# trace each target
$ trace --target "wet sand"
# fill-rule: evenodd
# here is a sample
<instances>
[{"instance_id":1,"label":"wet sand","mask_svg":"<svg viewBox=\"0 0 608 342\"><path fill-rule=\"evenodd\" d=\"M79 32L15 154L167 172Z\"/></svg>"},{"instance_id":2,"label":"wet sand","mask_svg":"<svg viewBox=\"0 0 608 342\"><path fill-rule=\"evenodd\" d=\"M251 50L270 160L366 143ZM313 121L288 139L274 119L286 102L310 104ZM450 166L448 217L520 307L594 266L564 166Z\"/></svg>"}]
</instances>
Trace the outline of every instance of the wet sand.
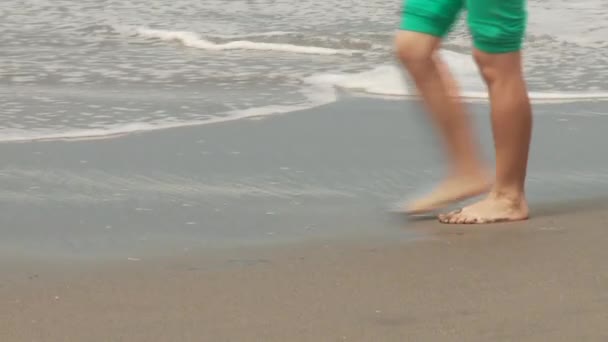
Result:
<instances>
[{"instance_id":1,"label":"wet sand","mask_svg":"<svg viewBox=\"0 0 608 342\"><path fill-rule=\"evenodd\" d=\"M334 104L290 114L137 134L104 140L66 141L47 141L0 144L3 163L0 169L0 204L6 214L0 216L0 254L66 258L141 258L149 254L180 255L184 252L225 246L258 245L350 237L408 240L425 236L410 229L403 229L387 216L386 209L394 203L428 189L442 176L443 167L435 136L417 102L356 98L346 98ZM608 159L597 156L604 144L608 123L606 103L535 104L535 128L528 182L528 192L533 214L538 205L555 200L577 200L608 193ZM486 104L471 105L483 149L488 161L492 161L492 144Z\"/></svg>"},{"instance_id":2,"label":"wet sand","mask_svg":"<svg viewBox=\"0 0 608 342\"><path fill-rule=\"evenodd\" d=\"M409 226L428 235L429 239L416 242L338 241L259 248L227 249L220 252L168 258L161 257L112 263L54 263L2 260L3 276L0 283L1 320L0 340L5 341L488 341L605 341L608 337L608 263L607 200L590 203L551 205L529 222L488 226L460 227L442 226L432 221L421 221Z\"/></svg>"}]
</instances>

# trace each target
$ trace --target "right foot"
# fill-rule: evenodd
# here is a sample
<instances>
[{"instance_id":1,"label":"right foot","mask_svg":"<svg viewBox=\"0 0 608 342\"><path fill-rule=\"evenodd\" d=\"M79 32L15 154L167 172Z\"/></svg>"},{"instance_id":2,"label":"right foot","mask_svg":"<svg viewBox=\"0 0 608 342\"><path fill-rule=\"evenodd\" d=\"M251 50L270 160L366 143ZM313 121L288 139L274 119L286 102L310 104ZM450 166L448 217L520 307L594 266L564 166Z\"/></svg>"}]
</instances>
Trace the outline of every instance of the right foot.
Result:
<instances>
[{"instance_id":1,"label":"right foot","mask_svg":"<svg viewBox=\"0 0 608 342\"><path fill-rule=\"evenodd\" d=\"M467 175L465 176L452 176L444 181L434 190L426 196L409 203L404 210L411 215L421 214L439 209L447 205L486 193L491 189L492 184L488 177L481 173L474 176Z\"/></svg>"},{"instance_id":2,"label":"right foot","mask_svg":"<svg viewBox=\"0 0 608 342\"><path fill-rule=\"evenodd\" d=\"M454 211L450 213L439 215L439 221L448 224L481 224L517 221L528 219L529 215L529 210L523 192L517 193L513 196L508 196L502 195L496 192L492 192L486 199L459 210Z\"/></svg>"}]
</instances>

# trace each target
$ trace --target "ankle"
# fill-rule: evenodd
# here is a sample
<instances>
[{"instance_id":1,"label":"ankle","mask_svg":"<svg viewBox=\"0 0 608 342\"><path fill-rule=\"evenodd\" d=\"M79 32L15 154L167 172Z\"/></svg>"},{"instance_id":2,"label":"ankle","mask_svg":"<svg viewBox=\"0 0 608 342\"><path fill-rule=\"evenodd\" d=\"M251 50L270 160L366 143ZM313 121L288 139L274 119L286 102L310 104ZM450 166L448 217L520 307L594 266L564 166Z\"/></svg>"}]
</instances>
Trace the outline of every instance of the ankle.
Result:
<instances>
[{"instance_id":1,"label":"ankle","mask_svg":"<svg viewBox=\"0 0 608 342\"><path fill-rule=\"evenodd\" d=\"M510 203L517 204L522 203L525 199L525 192L523 187L515 186L508 186L510 187L505 186L495 185L493 189L490 192L489 196L495 199L497 199L512 202Z\"/></svg>"}]
</instances>

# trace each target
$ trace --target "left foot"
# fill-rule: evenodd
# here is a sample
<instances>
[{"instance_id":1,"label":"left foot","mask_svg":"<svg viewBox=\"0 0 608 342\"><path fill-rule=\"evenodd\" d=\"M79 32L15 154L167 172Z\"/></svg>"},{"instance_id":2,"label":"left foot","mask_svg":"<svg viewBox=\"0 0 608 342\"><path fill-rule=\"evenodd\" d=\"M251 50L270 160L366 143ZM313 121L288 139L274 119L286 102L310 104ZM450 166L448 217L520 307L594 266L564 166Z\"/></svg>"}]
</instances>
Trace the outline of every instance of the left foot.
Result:
<instances>
[{"instance_id":1,"label":"left foot","mask_svg":"<svg viewBox=\"0 0 608 342\"><path fill-rule=\"evenodd\" d=\"M487 178L485 173L480 171L469 175L452 176L440 184L436 189L426 196L407 204L405 211L410 215L416 215L435 210L454 202L463 200L486 193L491 189L492 185L491 181Z\"/></svg>"},{"instance_id":2,"label":"left foot","mask_svg":"<svg viewBox=\"0 0 608 342\"><path fill-rule=\"evenodd\" d=\"M466 207L462 209L439 215L439 222L449 224L481 224L516 221L529 219L529 210L523 194L516 196L508 196L499 195L495 193L491 193L486 199Z\"/></svg>"}]
</instances>

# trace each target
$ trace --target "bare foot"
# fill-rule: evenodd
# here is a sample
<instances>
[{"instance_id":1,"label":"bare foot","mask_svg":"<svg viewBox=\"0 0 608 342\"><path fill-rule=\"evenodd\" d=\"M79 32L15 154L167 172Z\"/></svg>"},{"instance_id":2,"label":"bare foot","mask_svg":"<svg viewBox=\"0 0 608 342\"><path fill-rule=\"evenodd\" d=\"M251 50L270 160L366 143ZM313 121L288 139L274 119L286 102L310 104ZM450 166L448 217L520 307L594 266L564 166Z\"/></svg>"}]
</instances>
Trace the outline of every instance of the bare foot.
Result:
<instances>
[{"instance_id":1,"label":"bare foot","mask_svg":"<svg viewBox=\"0 0 608 342\"><path fill-rule=\"evenodd\" d=\"M486 199L461 209L445 214L439 215L439 221L448 224L481 224L516 221L528 219L529 215L529 209L526 201L523 195L507 197L491 193Z\"/></svg>"},{"instance_id":2,"label":"bare foot","mask_svg":"<svg viewBox=\"0 0 608 342\"><path fill-rule=\"evenodd\" d=\"M405 210L410 215L420 214L438 209L452 203L483 194L489 191L492 185L488 178L484 174L480 173L473 176L454 176L447 179L428 195L412 202L408 204Z\"/></svg>"}]
</instances>

